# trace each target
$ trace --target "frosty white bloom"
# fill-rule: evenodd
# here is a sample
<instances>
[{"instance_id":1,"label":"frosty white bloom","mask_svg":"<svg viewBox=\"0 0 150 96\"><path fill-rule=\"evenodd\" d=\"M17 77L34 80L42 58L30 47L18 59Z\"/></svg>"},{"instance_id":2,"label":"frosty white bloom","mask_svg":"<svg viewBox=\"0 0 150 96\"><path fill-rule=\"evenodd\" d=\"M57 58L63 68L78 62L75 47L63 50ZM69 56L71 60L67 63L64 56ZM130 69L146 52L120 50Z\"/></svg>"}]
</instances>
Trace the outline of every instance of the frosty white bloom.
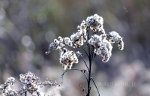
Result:
<instances>
[{"instance_id":1,"label":"frosty white bloom","mask_svg":"<svg viewBox=\"0 0 150 96\"><path fill-rule=\"evenodd\" d=\"M103 59L101 60L104 62L108 62L108 61L112 54L112 47L111 43L107 40L106 39L106 35L105 34L101 34L100 36L95 34L92 36L91 37L88 41L89 44L93 46L94 46L94 53L97 55L102 56Z\"/></svg>"},{"instance_id":2,"label":"frosty white bloom","mask_svg":"<svg viewBox=\"0 0 150 96\"><path fill-rule=\"evenodd\" d=\"M97 46L98 42L102 41L102 36L100 36L95 34L92 36L91 37L88 41L89 44L94 46L94 47L98 46L98 44Z\"/></svg>"},{"instance_id":3,"label":"frosty white bloom","mask_svg":"<svg viewBox=\"0 0 150 96\"><path fill-rule=\"evenodd\" d=\"M70 36L70 38L72 42L72 44L74 48L78 48L84 44L85 41L86 43L86 39L83 33L81 32L83 31L79 31L75 33Z\"/></svg>"},{"instance_id":4,"label":"frosty white bloom","mask_svg":"<svg viewBox=\"0 0 150 96\"><path fill-rule=\"evenodd\" d=\"M125 49L124 48L124 44L123 39L116 31L113 31L109 33L108 37L110 42L115 43L119 44L118 45L118 48L121 50Z\"/></svg>"},{"instance_id":5,"label":"frosty white bloom","mask_svg":"<svg viewBox=\"0 0 150 96\"><path fill-rule=\"evenodd\" d=\"M97 31L101 31L102 33L106 33L105 32L103 28L103 25L104 21L102 17L97 14L94 14L94 15L87 17L86 22L87 27L88 27L95 32Z\"/></svg>"},{"instance_id":6,"label":"frosty white bloom","mask_svg":"<svg viewBox=\"0 0 150 96\"><path fill-rule=\"evenodd\" d=\"M20 74L20 80L22 84L23 82L23 90L27 90L28 92L32 94L33 92L37 91L39 80L40 79L36 76L34 76L36 75L30 72L29 72L25 74Z\"/></svg>"},{"instance_id":7,"label":"frosty white bloom","mask_svg":"<svg viewBox=\"0 0 150 96\"><path fill-rule=\"evenodd\" d=\"M86 42L87 38L87 27L85 21L83 20L81 24L80 25L79 27L78 25L78 32L81 32L84 39L84 42Z\"/></svg>"},{"instance_id":8,"label":"frosty white bloom","mask_svg":"<svg viewBox=\"0 0 150 96\"><path fill-rule=\"evenodd\" d=\"M15 78L14 77L10 77L6 80L5 84L8 85L13 85L14 81L15 83Z\"/></svg>"},{"instance_id":9,"label":"frosty white bloom","mask_svg":"<svg viewBox=\"0 0 150 96\"><path fill-rule=\"evenodd\" d=\"M72 42L74 48L77 48L83 45L84 43L85 41L86 43L87 37L86 31L87 33L85 21L81 21L83 22L77 27L78 29L78 31L70 36L70 38Z\"/></svg>"},{"instance_id":10,"label":"frosty white bloom","mask_svg":"<svg viewBox=\"0 0 150 96\"><path fill-rule=\"evenodd\" d=\"M124 48L124 43L122 39L118 42L118 48L121 50L125 49Z\"/></svg>"},{"instance_id":11,"label":"frosty white bloom","mask_svg":"<svg viewBox=\"0 0 150 96\"><path fill-rule=\"evenodd\" d=\"M50 53L53 49L57 49L55 50L59 49L59 50L65 46L65 44L63 42L63 38L59 36L58 39L54 39L54 40L49 46L48 52L46 53Z\"/></svg>"},{"instance_id":12,"label":"frosty white bloom","mask_svg":"<svg viewBox=\"0 0 150 96\"><path fill-rule=\"evenodd\" d=\"M86 23L86 21L83 20L79 26L76 27L81 30L85 30L85 32L87 28Z\"/></svg>"},{"instance_id":13,"label":"frosty white bloom","mask_svg":"<svg viewBox=\"0 0 150 96\"><path fill-rule=\"evenodd\" d=\"M98 41L98 45L97 43L98 47L94 49L94 53L100 56L102 56L102 61L104 62L108 62L108 61L110 58L112 54L112 48L113 48L110 42L105 39L103 41L99 42Z\"/></svg>"},{"instance_id":14,"label":"frosty white bloom","mask_svg":"<svg viewBox=\"0 0 150 96\"><path fill-rule=\"evenodd\" d=\"M73 43L69 37L65 37L64 39L64 43L69 46L72 47L73 46L72 43Z\"/></svg>"},{"instance_id":15,"label":"frosty white bloom","mask_svg":"<svg viewBox=\"0 0 150 96\"><path fill-rule=\"evenodd\" d=\"M59 58L60 62L64 68L64 70L69 69L71 69L74 63L78 63L78 60L77 56L74 51L70 51L64 48L63 48L60 54L60 60Z\"/></svg>"},{"instance_id":16,"label":"frosty white bloom","mask_svg":"<svg viewBox=\"0 0 150 96\"><path fill-rule=\"evenodd\" d=\"M11 86L14 84L15 80L15 78L13 77L9 77L6 81L5 83L0 85L0 93L4 93L5 96L16 96L17 94L17 92L13 90L12 90Z\"/></svg>"},{"instance_id":17,"label":"frosty white bloom","mask_svg":"<svg viewBox=\"0 0 150 96\"><path fill-rule=\"evenodd\" d=\"M18 96L17 92L12 90L8 90L5 94L5 96Z\"/></svg>"}]
</instances>

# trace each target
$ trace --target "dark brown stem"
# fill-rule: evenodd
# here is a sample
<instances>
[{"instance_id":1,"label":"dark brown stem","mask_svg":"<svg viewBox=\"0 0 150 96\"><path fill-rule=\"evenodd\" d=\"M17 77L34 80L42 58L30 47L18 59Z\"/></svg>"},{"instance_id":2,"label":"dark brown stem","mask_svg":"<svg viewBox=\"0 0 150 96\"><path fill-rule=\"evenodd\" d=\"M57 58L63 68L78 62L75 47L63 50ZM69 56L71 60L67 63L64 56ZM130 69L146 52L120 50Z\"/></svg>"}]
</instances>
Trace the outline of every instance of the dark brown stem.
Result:
<instances>
[{"instance_id":1,"label":"dark brown stem","mask_svg":"<svg viewBox=\"0 0 150 96\"><path fill-rule=\"evenodd\" d=\"M88 80L88 91L87 96L90 96L91 86L90 82L91 84L91 74L92 62L92 58L91 54L90 45L88 49L90 50L88 50L89 52L89 59L88 57L89 63L89 67Z\"/></svg>"},{"instance_id":2,"label":"dark brown stem","mask_svg":"<svg viewBox=\"0 0 150 96\"><path fill-rule=\"evenodd\" d=\"M89 65L88 69L89 67L88 72L89 70L88 77L88 91L86 96L90 96L91 88L91 76L92 62L92 53L93 55L92 51L93 49L89 46L91 45L87 44L88 48L88 55ZM90 39L89 28L87 30L88 35L87 33L88 37L88 41Z\"/></svg>"}]
</instances>

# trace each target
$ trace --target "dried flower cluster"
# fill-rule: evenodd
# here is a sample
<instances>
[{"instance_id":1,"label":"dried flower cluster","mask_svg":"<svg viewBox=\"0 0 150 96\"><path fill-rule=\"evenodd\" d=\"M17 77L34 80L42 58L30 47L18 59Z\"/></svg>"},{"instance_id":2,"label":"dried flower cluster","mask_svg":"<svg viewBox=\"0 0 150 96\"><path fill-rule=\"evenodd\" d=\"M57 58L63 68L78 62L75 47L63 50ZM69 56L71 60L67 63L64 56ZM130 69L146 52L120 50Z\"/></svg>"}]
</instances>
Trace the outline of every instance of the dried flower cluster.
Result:
<instances>
[{"instance_id":1,"label":"dried flower cluster","mask_svg":"<svg viewBox=\"0 0 150 96\"><path fill-rule=\"evenodd\" d=\"M63 48L60 55L61 59L60 57L60 62L63 66L66 71L67 68L71 69L71 68L74 63L78 63L78 59L76 53L74 51L70 51L64 48Z\"/></svg>"},{"instance_id":2,"label":"dried flower cluster","mask_svg":"<svg viewBox=\"0 0 150 96\"><path fill-rule=\"evenodd\" d=\"M16 96L17 95L16 91L14 91L11 87L14 83L15 82L15 78L13 77L9 77L6 81L5 83L0 85L0 93L4 93L5 96Z\"/></svg>"},{"instance_id":3,"label":"dried flower cluster","mask_svg":"<svg viewBox=\"0 0 150 96\"><path fill-rule=\"evenodd\" d=\"M23 86L18 90L13 90L13 88L12 88L15 82L15 78L13 77L8 78L5 83L0 85L0 94L3 94L5 96L23 96L21 95L25 96L22 94L26 94L28 93L33 94L37 94L33 96L40 96L40 92L39 94L38 89L39 88L43 86L48 86L46 85L51 86L57 86L58 84L56 82L48 81L41 82L39 78L34 74L30 72L29 72L25 74L20 74L20 82Z\"/></svg>"},{"instance_id":4,"label":"dried flower cluster","mask_svg":"<svg viewBox=\"0 0 150 96\"><path fill-rule=\"evenodd\" d=\"M103 26L104 21L102 17L96 14L93 15L86 18L88 19L82 21L82 23L76 28L78 29L76 33L74 33L69 37L64 37L64 38L59 36L58 39L54 39L54 43L53 41L49 46L49 50L48 53L55 49L60 51L60 62L63 66L65 70L67 69L71 69L74 63L78 63L78 59L76 55L76 52L67 50L65 47L68 46L74 48L78 48L84 45L85 45L85 43L90 45L94 47L94 53L102 57L102 61L104 62L108 62L112 54L112 48L113 48L112 44L115 43L117 44L119 49L122 50L124 49L124 44L123 39L117 32L113 31L106 34L104 29ZM93 33L90 33L91 32Z\"/></svg>"},{"instance_id":5,"label":"dried flower cluster","mask_svg":"<svg viewBox=\"0 0 150 96\"><path fill-rule=\"evenodd\" d=\"M30 72L29 72L25 74L20 74L20 81L23 85L23 89L22 87L23 91L26 91L27 91L32 94L33 92L37 91L39 83L40 83L39 78L32 73ZM25 92L21 92L23 93Z\"/></svg>"}]
</instances>

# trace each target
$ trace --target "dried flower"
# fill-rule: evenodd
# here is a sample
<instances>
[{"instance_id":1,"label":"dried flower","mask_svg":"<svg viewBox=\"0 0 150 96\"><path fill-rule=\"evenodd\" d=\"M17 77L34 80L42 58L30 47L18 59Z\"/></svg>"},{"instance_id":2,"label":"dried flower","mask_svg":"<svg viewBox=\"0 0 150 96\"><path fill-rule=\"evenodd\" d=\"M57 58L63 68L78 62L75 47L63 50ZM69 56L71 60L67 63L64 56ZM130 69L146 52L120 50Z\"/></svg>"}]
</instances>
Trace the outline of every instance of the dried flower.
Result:
<instances>
[{"instance_id":1,"label":"dried flower","mask_svg":"<svg viewBox=\"0 0 150 96\"><path fill-rule=\"evenodd\" d=\"M102 56L102 61L104 62L108 62L108 61L110 58L112 54L112 46L110 42L108 42L105 38L104 40L100 42L96 45L98 45L98 47L94 49L94 53L100 56Z\"/></svg>"},{"instance_id":2,"label":"dried flower","mask_svg":"<svg viewBox=\"0 0 150 96\"><path fill-rule=\"evenodd\" d=\"M53 49L57 49L55 50L63 48L65 45L63 42L63 38L59 36L58 39L54 39L54 41L49 45L49 49L47 53L50 53Z\"/></svg>"},{"instance_id":3,"label":"dried flower","mask_svg":"<svg viewBox=\"0 0 150 96\"><path fill-rule=\"evenodd\" d=\"M112 43L117 43L118 44L118 48L121 50L125 49L124 48L124 45L123 38L119 35L120 34L115 31L111 31L108 36L109 41Z\"/></svg>"},{"instance_id":4,"label":"dried flower","mask_svg":"<svg viewBox=\"0 0 150 96\"><path fill-rule=\"evenodd\" d=\"M64 48L63 48L60 54L60 62L64 68L64 70L69 69L71 69L74 63L78 63L78 59L74 51L70 51Z\"/></svg>"},{"instance_id":5,"label":"dried flower","mask_svg":"<svg viewBox=\"0 0 150 96\"><path fill-rule=\"evenodd\" d=\"M65 37L64 39L64 43L69 46L72 47L73 46L72 42L73 43L69 37Z\"/></svg>"},{"instance_id":6,"label":"dried flower","mask_svg":"<svg viewBox=\"0 0 150 96\"><path fill-rule=\"evenodd\" d=\"M92 36L91 37L88 41L89 44L95 47L98 47L98 42L102 41L102 36L100 36L95 34Z\"/></svg>"},{"instance_id":7,"label":"dried flower","mask_svg":"<svg viewBox=\"0 0 150 96\"><path fill-rule=\"evenodd\" d=\"M37 91L39 80L40 79L36 76L34 76L36 75L30 72L29 72L25 74L20 74L20 80L22 84L23 82L23 90L27 90L28 92L32 94L33 92Z\"/></svg>"},{"instance_id":8,"label":"dried flower","mask_svg":"<svg viewBox=\"0 0 150 96\"><path fill-rule=\"evenodd\" d=\"M73 48L78 48L84 44L85 41L86 43L86 35L83 31L82 33L82 30L78 30L78 32L71 35L70 38L72 42Z\"/></svg>"},{"instance_id":9,"label":"dried flower","mask_svg":"<svg viewBox=\"0 0 150 96\"><path fill-rule=\"evenodd\" d=\"M99 31L97 32L101 31L104 35L105 32L103 28L103 25L104 21L102 17L97 14L94 14L94 15L87 17L86 22L87 27L88 27L95 32Z\"/></svg>"},{"instance_id":10,"label":"dried flower","mask_svg":"<svg viewBox=\"0 0 150 96\"><path fill-rule=\"evenodd\" d=\"M8 90L5 94L5 96L18 96L17 92L13 90Z\"/></svg>"},{"instance_id":11,"label":"dried flower","mask_svg":"<svg viewBox=\"0 0 150 96\"><path fill-rule=\"evenodd\" d=\"M28 93L32 94L32 96L41 96L40 93L41 92L38 92L40 87L45 86L43 87L48 86L56 86L60 85L56 82L52 82L54 81L49 80L42 82L40 80L37 76L34 76L36 75L30 72L29 72L25 74L20 74L20 81L23 86L18 90L13 90L12 86L14 86L15 80L15 78L13 77L9 77L6 81L5 83L0 85L0 96L1 96L2 93L4 96L22 96L24 94ZM36 94L38 95L33 95L35 94Z\"/></svg>"},{"instance_id":12,"label":"dried flower","mask_svg":"<svg viewBox=\"0 0 150 96\"><path fill-rule=\"evenodd\" d=\"M111 54L112 50L112 46L111 43L107 40L106 39L106 35L104 34L100 35L100 36L95 34L92 36L91 37L88 41L89 44L93 46L94 46L94 52L95 54L103 57L102 60L104 62L108 62L109 58L110 58L112 53Z\"/></svg>"},{"instance_id":13,"label":"dried flower","mask_svg":"<svg viewBox=\"0 0 150 96\"><path fill-rule=\"evenodd\" d=\"M0 93L4 93L5 96L16 96L17 94L18 93L11 88L11 87L14 83L15 82L15 78L13 77L9 77L6 81L5 83L0 85Z\"/></svg>"},{"instance_id":14,"label":"dried flower","mask_svg":"<svg viewBox=\"0 0 150 96\"><path fill-rule=\"evenodd\" d=\"M13 85L14 81L15 83L15 78L14 77L10 77L6 80L5 85L9 85L7 86L12 85Z\"/></svg>"}]
</instances>

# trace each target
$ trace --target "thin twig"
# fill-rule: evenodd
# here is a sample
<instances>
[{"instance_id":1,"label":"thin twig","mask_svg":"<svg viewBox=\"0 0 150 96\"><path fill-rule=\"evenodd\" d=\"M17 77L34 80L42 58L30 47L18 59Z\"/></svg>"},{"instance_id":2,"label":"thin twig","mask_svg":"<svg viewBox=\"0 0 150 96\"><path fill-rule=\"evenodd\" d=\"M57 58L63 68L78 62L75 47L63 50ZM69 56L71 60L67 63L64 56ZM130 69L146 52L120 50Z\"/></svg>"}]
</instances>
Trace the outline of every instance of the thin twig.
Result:
<instances>
[{"instance_id":1,"label":"thin twig","mask_svg":"<svg viewBox=\"0 0 150 96\"><path fill-rule=\"evenodd\" d=\"M81 56L84 63L87 68L88 69L89 69L87 64L83 57L84 56Z\"/></svg>"},{"instance_id":2,"label":"thin twig","mask_svg":"<svg viewBox=\"0 0 150 96\"><path fill-rule=\"evenodd\" d=\"M81 48L85 53L89 58L89 55L85 49L84 48Z\"/></svg>"},{"instance_id":3,"label":"thin twig","mask_svg":"<svg viewBox=\"0 0 150 96\"><path fill-rule=\"evenodd\" d=\"M95 87L97 91L98 95L99 96L100 96L100 93L96 84L93 78L90 79L92 80Z\"/></svg>"}]
</instances>

